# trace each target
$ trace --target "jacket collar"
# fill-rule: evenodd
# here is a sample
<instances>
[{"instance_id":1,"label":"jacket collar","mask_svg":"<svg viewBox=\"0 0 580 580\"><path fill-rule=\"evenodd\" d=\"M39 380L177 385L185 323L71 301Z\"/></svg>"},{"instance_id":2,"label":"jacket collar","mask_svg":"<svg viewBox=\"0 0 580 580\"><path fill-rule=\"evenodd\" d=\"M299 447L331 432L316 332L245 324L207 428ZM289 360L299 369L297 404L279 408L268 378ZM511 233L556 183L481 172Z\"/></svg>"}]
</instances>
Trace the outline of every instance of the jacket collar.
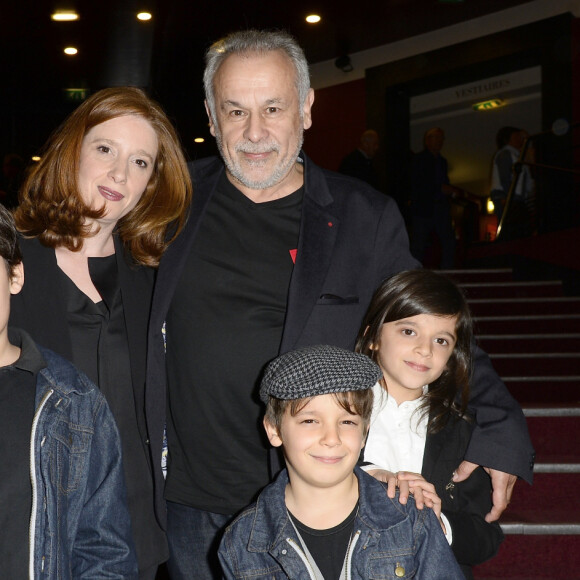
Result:
<instances>
[{"instance_id":1,"label":"jacket collar","mask_svg":"<svg viewBox=\"0 0 580 580\"><path fill-rule=\"evenodd\" d=\"M211 157L198 161L188 163L188 169L193 183L194 193L185 226L179 236L171 243L160 261L154 293L151 323L154 328L161 328L164 321L176 287L180 279L180 274L183 270L203 216L210 200L214 194L221 175L225 169L222 159L215 157Z\"/></svg>"},{"instance_id":2,"label":"jacket collar","mask_svg":"<svg viewBox=\"0 0 580 580\"><path fill-rule=\"evenodd\" d=\"M314 164L305 153L301 150L299 157L302 161L304 165L304 172L305 194L310 199L320 206L323 207L330 205L334 202L334 198L331 193L326 179L328 176L325 171Z\"/></svg>"},{"instance_id":3,"label":"jacket collar","mask_svg":"<svg viewBox=\"0 0 580 580\"><path fill-rule=\"evenodd\" d=\"M309 318L314 307L320 298L321 290L332 260L334 246L338 237L340 222L333 208L334 199L329 188L325 171L317 167L302 151L301 154L304 164L305 187L296 264L292 274L288 297L287 318L292 320L292 325L285 325L280 351L285 352L295 347Z\"/></svg>"},{"instance_id":4,"label":"jacket collar","mask_svg":"<svg viewBox=\"0 0 580 580\"><path fill-rule=\"evenodd\" d=\"M288 537L297 537L289 517L285 503L285 490L288 480L287 470L283 469L274 482L261 493L255 505L255 511L247 547L249 552L271 552ZM399 503L398 496L393 499L388 498L386 487L356 466L354 471L359 483L359 511L354 523L357 529L364 527L372 535L377 535L380 531L396 525L407 517L407 508ZM361 538L361 545L369 546L369 540ZM371 507L381 505L384 509L376 510Z\"/></svg>"}]
</instances>

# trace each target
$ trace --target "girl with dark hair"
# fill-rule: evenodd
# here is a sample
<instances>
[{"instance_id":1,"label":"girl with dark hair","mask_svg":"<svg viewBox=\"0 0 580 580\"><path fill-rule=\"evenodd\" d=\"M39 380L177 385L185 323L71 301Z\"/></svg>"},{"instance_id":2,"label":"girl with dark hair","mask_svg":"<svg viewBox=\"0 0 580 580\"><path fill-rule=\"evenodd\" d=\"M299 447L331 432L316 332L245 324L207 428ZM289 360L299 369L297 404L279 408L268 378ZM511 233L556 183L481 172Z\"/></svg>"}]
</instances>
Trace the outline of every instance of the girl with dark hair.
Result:
<instances>
[{"instance_id":1,"label":"girl with dark hair","mask_svg":"<svg viewBox=\"0 0 580 580\"><path fill-rule=\"evenodd\" d=\"M466 578L472 578L471 567L495 556L503 537L499 523L486 523L485 518L491 507L491 484L488 474L480 466L465 482L453 483L453 473L463 459L471 435L472 423L467 411L471 370L472 324L469 309L460 288L443 276L427 269L402 272L385 281L376 291L363 321L355 349L369 357L381 366L384 375L375 386L375 401L368 439L364 451L364 469L376 477L389 483L389 496L394 497L396 485L402 484L415 494L416 501L434 509Z\"/></svg>"}]
</instances>

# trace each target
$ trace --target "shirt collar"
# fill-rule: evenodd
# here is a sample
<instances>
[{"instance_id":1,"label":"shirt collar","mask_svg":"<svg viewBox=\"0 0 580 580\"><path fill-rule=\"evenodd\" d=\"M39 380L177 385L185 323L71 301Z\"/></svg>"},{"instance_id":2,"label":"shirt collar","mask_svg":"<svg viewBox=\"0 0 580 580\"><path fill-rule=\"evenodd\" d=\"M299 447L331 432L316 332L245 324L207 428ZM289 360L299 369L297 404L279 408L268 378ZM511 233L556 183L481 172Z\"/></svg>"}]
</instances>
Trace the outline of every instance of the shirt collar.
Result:
<instances>
[{"instance_id":1,"label":"shirt collar","mask_svg":"<svg viewBox=\"0 0 580 580\"><path fill-rule=\"evenodd\" d=\"M35 374L47 366L45 361L31 337L24 330L12 327L8 329L8 337L11 344L20 348L21 352L19 358L10 366Z\"/></svg>"}]
</instances>

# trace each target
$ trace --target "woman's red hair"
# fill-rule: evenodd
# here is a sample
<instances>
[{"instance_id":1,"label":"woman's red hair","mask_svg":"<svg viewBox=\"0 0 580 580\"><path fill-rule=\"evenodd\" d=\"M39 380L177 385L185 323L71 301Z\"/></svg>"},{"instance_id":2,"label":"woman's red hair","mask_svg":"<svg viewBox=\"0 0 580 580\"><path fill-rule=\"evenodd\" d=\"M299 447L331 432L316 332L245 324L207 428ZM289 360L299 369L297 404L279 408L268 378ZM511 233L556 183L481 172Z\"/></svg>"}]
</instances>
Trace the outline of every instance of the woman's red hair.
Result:
<instances>
[{"instance_id":1,"label":"woman's red hair","mask_svg":"<svg viewBox=\"0 0 580 580\"><path fill-rule=\"evenodd\" d=\"M15 221L20 232L27 237L37 237L44 245L55 248L62 246L72 251L78 251L89 234L86 224L87 218L94 219L104 216L104 208L97 210L90 208L83 202L77 182L80 154L83 138L93 127L117 117L132 115L145 119L155 131L158 141L158 152L150 181L136 207L118 222L117 232L137 263L157 267L162 254L184 225L192 193L191 181L177 133L159 105L147 97L142 90L132 87L116 87L101 90L82 103L51 136L45 146L41 161L29 173L20 191L20 203L15 212Z\"/></svg>"}]
</instances>

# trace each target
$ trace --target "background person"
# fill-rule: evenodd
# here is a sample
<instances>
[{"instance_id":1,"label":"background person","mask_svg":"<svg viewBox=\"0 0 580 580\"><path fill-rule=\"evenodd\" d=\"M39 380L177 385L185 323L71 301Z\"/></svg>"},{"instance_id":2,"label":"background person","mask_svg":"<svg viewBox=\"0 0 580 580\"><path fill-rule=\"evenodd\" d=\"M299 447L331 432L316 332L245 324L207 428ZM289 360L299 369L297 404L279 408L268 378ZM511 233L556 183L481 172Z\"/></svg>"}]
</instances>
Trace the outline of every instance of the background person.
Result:
<instances>
[{"instance_id":1,"label":"background person","mask_svg":"<svg viewBox=\"0 0 580 580\"><path fill-rule=\"evenodd\" d=\"M378 133L371 129L364 131L360 138L359 146L345 157L341 162L339 168L339 172L346 175L360 179L375 188L378 188L378 178L373 164L373 160L379 148L380 143Z\"/></svg>"},{"instance_id":2,"label":"background person","mask_svg":"<svg viewBox=\"0 0 580 580\"><path fill-rule=\"evenodd\" d=\"M516 175L514 167L519 158L527 136L526 132L518 128L508 126L500 128L496 136L496 142L498 149L493 159L490 196L494 204L494 212L498 220L498 225L502 219L508 194ZM523 163L518 169L517 178L510 203L509 212L503 225L501 235L503 239L529 236L532 232L532 223L529 208L533 206L535 184L528 165ZM529 148L524 161L534 163L533 149Z\"/></svg>"},{"instance_id":3,"label":"background person","mask_svg":"<svg viewBox=\"0 0 580 580\"><path fill-rule=\"evenodd\" d=\"M453 269L455 262L455 249L456 245L455 232L452 222L450 196L459 195L459 190L450 184L448 173L448 162L441 154L445 138L444 131L437 126L426 131L424 138L424 149L415 155L413 159L411 186L411 212L412 216L411 245L411 252L420 262L425 263L426 251L431 242L431 235L435 234L440 242L441 252L441 257L437 266L446 269Z\"/></svg>"},{"instance_id":4,"label":"background person","mask_svg":"<svg viewBox=\"0 0 580 580\"><path fill-rule=\"evenodd\" d=\"M145 414L144 388L146 361L146 339L153 284L153 270L167 246L169 238L179 232L191 194L190 180L176 133L161 108L137 88L119 87L99 91L80 105L48 140L42 160L32 169L21 190L20 205L15 213L16 224L23 237L21 242L28 283L22 292L13 298L11 322L28 331L33 338L72 361L92 379L106 396L120 431L130 513L142 578L154 578L158 565L168 557L164 530L154 514L152 470Z\"/></svg>"},{"instance_id":5,"label":"background person","mask_svg":"<svg viewBox=\"0 0 580 580\"><path fill-rule=\"evenodd\" d=\"M404 225L394 201L363 183L317 167L301 149L304 131L311 126L313 98L305 55L292 37L282 32L243 31L220 40L208 50L204 80L210 129L217 142L221 158L204 159L189 165L196 190L186 227L160 260L152 309L148 355L147 405L153 456L161 456L167 404L169 459L165 491L171 556L168 565L172 578L221 578L216 546L226 524L269 482L276 468L259 426L262 410L256 394L264 366L280 353L314 344L331 344L352 350L359 326L373 293L382 280L402 270L420 266L410 255ZM487 356L478 350L472 402L478 409L478 425L474 430L466 457L494 469L494 507L490 517L497 519L505 507L517 475L532 479L532 452L523 413L494 372ZM503 455L496 450L508 440L514 447ZM159 492L164 488L161 469L155 474ZM165 508L160 492L156 501L161 518ZM457 470L467 477L474 463Z\"/></svg>"}]
</instances>

